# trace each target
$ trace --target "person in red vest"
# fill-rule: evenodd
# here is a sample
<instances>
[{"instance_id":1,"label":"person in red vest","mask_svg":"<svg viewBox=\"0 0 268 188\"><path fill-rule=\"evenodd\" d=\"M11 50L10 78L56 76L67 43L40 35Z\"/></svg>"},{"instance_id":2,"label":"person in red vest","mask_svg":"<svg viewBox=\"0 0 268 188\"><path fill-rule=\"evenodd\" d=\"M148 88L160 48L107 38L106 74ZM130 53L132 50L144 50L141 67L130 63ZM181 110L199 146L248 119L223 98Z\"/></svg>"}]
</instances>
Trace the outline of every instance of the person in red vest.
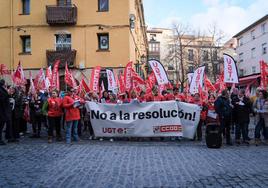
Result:
<instances>
[{"instance_id":1,"label":"person in red vest","mask_svg":"<svg viewBox=\"0 0 268 188\"><path fill-rule=\"evenodd\" d=\"M219 118L215 110L214 101L215 103L216 97L212 94L210 94L208 98L207 109L208 107L207 111L206 120L206 124L212 124L210 123L217 124L219 125Z\"/></svg>"},{"instance_id":2,"label":"person in red vest","mask_svg":"<svg viewBox=\"0 0 268 188\"><path fill-rule=\"evenodd\" d=\"M74 134L73 132L74 141L79 141L78 132L77 130L78 126L78 122L80 119L80 111L79 107L83 104L84 104L84 100L80 98L80 97L76 95L77 91L76 89L72 88L73 89L68 89L67 95L64 97L63 102L63 107L65 108L66 112L65 116L66 126L66 143L69 144L71 143L72 128L73 126Z\"/></svg>"},{"instance_id":3,"label":"person in red vest","mask_svg":"<svg viewBox=\"0 0 268 188\"><path fill-rule=\"evenodd\" d=\"M63 115L62 106L62 99L58 97L58 93L57 90L55 90L51 92L51 96L47 101L47 109L48 109L47 113L49 126L48 129L48 143L52 143L53 133L53 129L56 129L56 139L57 141L61 141L62 140L61 135L61 116Z\"/></svg>"},{"instance_id":4,"label":"person in red vest","mask_svg":"<svg viewBox=\"0 0 268 188\"><path fill-rule=\"evenodd\" d=\"M156 101L163 101L163 99L164 101L163 96L159 95L158 88L159 87L155 86L152 88L152 93L148 95L146 100L147 102Z\"/></svg>"},{"instance_id":5,"label":"person in red vest","mask_svg":"<svg viewBox=\"0 0 268 188\"><path fill-rule=\"evenodd\" d=\"M200 94L199 93L195 93L192 101L190 102L199 106L200 106L201 110L200 116L200 120L198 124L197 131L197 137L198 141L202 141L202 124L203 126L205 119L206 121L207 108L205 104L204 104L200 98Z\"/></svg>"},{"instance_id":6,"label":"person in red vest","mask_svg":"<svg viewBox=\"0 0 268 188\"><path fill-rule=\"evenodd\" d=\"M138 99L140 103L142 103L146 102L146 98L145 93L144 91L141 91L139 96Z\"/></svg>"}]
</instances>

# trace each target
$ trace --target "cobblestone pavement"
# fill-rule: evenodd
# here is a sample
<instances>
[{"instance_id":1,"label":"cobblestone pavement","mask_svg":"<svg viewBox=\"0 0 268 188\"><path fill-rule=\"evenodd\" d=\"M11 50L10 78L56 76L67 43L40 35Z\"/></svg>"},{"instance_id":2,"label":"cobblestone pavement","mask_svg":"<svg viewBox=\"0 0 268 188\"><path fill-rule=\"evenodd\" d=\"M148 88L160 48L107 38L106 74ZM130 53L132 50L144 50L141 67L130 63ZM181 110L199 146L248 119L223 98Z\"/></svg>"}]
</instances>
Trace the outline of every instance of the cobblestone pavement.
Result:
<instances>
[{"instance_id":1,"label":"cobblestone pavement","mask_svg":"<svg viewBox=\"0 0 268 188\"><path fill-rule=\"evenodd\" d=\"M67 145L63 142L47 144L45 137L38 139L23 138L19 144L10 144L0 147L0 187L62 187L66 188L71 187L92 187L96 188L101 187L113 188L152 187L223 187L268 187L268 145L262 145L257 147L253 145L248 146L244 145L238 146L224 146L220 149L208 149L204 142L182 141L145 141L141 142L133 141L117 141L113 142L105 141L95 141L83 140L72 145Z\"/></svg>"},{"instance_id":2,"label":"cobblestone pavement","mask_svg":"<svg viewBox=\"0 0 268 188\"><path fill-rule=\"evenodd\" d=\"M225 146L220 149L207 149L204 143L200 143L187 141L165 142L133 142L119 141L111 143L107 141L102 142L96 141L84 141L70 145L59 143L47 144L45 139L33 141L26 139L18 144L10 144L0 148L0 187L113 187L117 188L122 187L225 187L268 187L268 146L235 146L229 147Z\"/></svg>"}]
</instances>

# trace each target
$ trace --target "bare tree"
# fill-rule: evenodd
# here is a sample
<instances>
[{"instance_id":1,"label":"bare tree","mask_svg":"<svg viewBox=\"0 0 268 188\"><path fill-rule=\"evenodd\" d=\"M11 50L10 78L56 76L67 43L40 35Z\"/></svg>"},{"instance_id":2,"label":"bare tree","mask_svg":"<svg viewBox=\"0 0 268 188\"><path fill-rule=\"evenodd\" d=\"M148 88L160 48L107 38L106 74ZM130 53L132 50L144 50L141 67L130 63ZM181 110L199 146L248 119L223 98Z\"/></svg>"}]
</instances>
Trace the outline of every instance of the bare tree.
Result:
<instances>
[{"instance_id":1,"label":"bare tree","mask_svg":"<svg viewBox=\"0 0 268 188\"><path fill-rule=\"evenodd\" d=\"M171 44L172 45L168 45L169 51L168 55L165 57L165 61L169 63L175 64L176 83L180 83L181 87L182 91L183 90L183 86L187 79L186 74L185 58L187 57L185 50L188 46L190 46L194 39L195 38L190 38L189 40L185 40L185 39L190 32L189 28L188 26L181 23L173 23L172 25L173 35L170 40L169 44Z\"/></svg>"}]
</instances>

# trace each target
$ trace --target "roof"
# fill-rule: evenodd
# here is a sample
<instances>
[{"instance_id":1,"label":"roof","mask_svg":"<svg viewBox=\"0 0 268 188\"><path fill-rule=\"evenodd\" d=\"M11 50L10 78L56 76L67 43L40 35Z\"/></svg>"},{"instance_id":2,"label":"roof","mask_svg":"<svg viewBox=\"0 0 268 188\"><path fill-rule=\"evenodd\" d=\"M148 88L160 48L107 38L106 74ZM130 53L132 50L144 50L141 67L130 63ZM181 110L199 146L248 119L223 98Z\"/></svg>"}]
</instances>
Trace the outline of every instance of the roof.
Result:
<instances>
[{"instance_id":1,"label":"roof","mask_svg":"<svg viewBox=\"0 0 268 188\"><path fill-rule=\"evenodd\" d=\"M232 37L237 37L241 35L249 30L253 28L267 19L268 19L268 14L266 14L266 15L255 22L244 29Z\"/></svg>"}]
</instances>

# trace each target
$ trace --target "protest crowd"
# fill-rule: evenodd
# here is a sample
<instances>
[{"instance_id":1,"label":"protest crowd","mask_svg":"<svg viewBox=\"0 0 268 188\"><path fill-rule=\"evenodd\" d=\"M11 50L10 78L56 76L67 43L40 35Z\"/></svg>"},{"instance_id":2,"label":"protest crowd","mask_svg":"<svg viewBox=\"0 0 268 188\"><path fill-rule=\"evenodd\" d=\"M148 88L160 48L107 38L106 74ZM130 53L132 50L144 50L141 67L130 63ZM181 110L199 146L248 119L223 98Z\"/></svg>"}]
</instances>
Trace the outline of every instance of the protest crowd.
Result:
<instances>
[{"instance_id":1,"label":"protest crowd","mask_svg":"<svg viewBox=\"0 0 268 188\"><path fill-rule=\"evenodd\" d=\"M156 75L153 71L145 82L131 67L130 62L125 69L124 75L113 75L114 81L117 85L118 90L105 89L102 83L96 82L90 82L89 87L83 79L78 86L67 66L65 69L65 81L68 86L65 91L60 91L56 81L53 88L53 71L49 77L48 70L45 76L40 70L40 74L34 80L30 77L30 87L26 90L25 84L22 84L23 70L19 63L17 70L12 74L14 83L9 85L1 78L0 83L0 145L5 145L11 142L19 142L20 138L30 134L30 138L37 139L41 136L42 129L46 128L48 143L64 141L68 144L79 141L81 136L86 133L89 135L89 139L95 139L99 140L108 139L111 141L118 138L110 138L96 137L93 130L90 117L85 107L86 101L109 104L125 104L135 102L141 103L171 101L176 101L195 104L199 106L201 110L199 122L197 126L196 133L192 141L202 141L204 137L202 129L211 124L215 124L219 126L221 131L220 134L225 140L226 145L241 144L248 144L253 143L257 145L261 144L262 140L268 145L268 95L266 90L262 87L257 88L256 94L250 97L247 89L237 89L234 84L228 89L223 80L223 74L220 75L216 83L212 84L204 74L203 78L204 82L203 87L199 85L194 92L190 92L189 84L186 84L184 88L169 83L164 85L160 85ZM251 115L255 121L255 127L254 138L249 138L249 125ZM90 77L94 80L95 73L101 68L97 66ZM231 130L234 130L234 138L232 138ZM107 71L108 83L109 81L109 72ZM49 80L49 86L47 86L47 80ZM132 74L127 74L129 70ZM128 86L129 79L131 84Z\"/></svg>"}]
</instances>

